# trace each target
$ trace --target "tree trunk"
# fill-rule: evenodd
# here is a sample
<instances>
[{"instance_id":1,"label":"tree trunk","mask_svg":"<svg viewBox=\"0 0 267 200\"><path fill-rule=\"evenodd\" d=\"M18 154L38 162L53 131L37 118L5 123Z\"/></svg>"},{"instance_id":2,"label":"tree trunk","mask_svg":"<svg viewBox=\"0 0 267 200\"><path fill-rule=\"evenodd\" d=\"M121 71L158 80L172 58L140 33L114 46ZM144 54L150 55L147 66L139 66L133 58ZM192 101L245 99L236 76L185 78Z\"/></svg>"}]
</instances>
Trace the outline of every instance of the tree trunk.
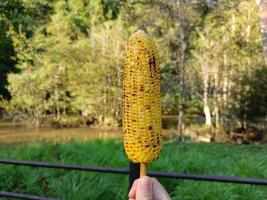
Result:
<instances>
[{"instance_id":1,"label":"tree trunk","mask_svg":"<svg viewBox=\"0 0 267 200\"><path fill-rule=\"evenodd\" d=\"M179 84L180 92L179 103L178 108L179 106L179 113L177 129L179 135L182 140L183 136L183 122L184 108L183 103L184 105L184 87L185 67L185 52L187 44L186 45L186 40L185 36L186 34L187 24L185 18L184 19L185 13L185 4L184 0L180 0L179 5L179 11L180 31L180 36L179 34L180 45L178 54L179 58L179 66L178 64L179 69L178 70L180 74L179 79Z\"/></svg>"},{"instance_id":2,"label":"tree trunk","mask_svg":"<svg viewBox=\"0 0 267 200\"><path fill-rule=\"evenodd\" d=\"M180 90L179 105L179 109L178 126L178 134L180 137L181 139L183 136L183 117L184 113L183 109L184 110L183 106L184 102L184 75L185 71L184 64L184 56L180 56L183 57L183 60L181 60L180 69L180 77L179 86Z\"/></svg>"},{"instance_id":3,"label":"tree trunk","mask_svg":"<svg viewBox=\"0 0 267 200\"><path fill-rule=\"evenodd\" d=\"M250 38L251 26L249 22L246 29L246 42L249 42L250 40ZM251 11L249 8L247 16L247 21L250 22L251 18Z\"/></svg>"},{"instance_id":4,"label":"tree trunk","mask_svg":"<svg viewBox=\"0 0 267 200\"><path fill-rule=\"evenodd\" d=\"M60 118L60 114L59 99L59 93L57 83L55 85L55 106L56 112L55 110L56 116L56 120L59 120Z\"/></svg>"},{"instance_id":5,"label":"tree trunk","mask_svg":"<svg viewBox=\"0 0 267 200\"><path fill-rule=\"evenodd\" d=\"M210 109L208 103L208 97L209 81L209 74L206 72L204 75L204 94L203 103L205 118L205 123L206 125L211 126L212 122L211 121L211 114ZM206 67L207 69L207 66Z\"/></svg>"},{"instance_id":6,"label":"tree trunk","mask_svg":"<svg viewBox=\"0 0 267 200\"><path fill-rule=\"evenodd\" d=\"M231 27L232 35L235 35L236 27L236 18L234 8L232 11L232 22Z\"/></svg>"},{"instance_id":7,"label":"tree trunk","mask_svg":"<svg viewBox=\"0 0 267 200\"><path fill-rule=\"evenodd\" d=\"M219 110L220 98L218 90L219 92L219 67L217 64L214 76L214 81L215 91L214 89L215 103L214 107L215 115L215 125L216 129L219 129L220 127L220 108Z\"/></svg>"},{"instance_id":8,"label":"tree trunk","mask_svg":"<svg viewBox=\"0 0 267 200\"><path fill-rule=\"evenodd\" d=\"M226 109L227 108L228 100L228 91L229 77L228 64L227 59L228 59L226 54L225 52L223 56L224 56L223 60L224 58L223 64L224 62L224 66L223 81L223 99L222 97L223 101L223 109Z\"/></svg>"},{"instance_id":9,"label":"tree trunk","mask_svg":"<svg viewBox=\"0 0 267 200\"><path fill-rule=\"evenodd\" d=\"M259 4L259 13L260 27L262 35L263 49L264 58L265 60L265 64L267 64L267 0L261 0Z\"/></svg>"},{"instance_id":10,"label":"tree trunk","mask_svg":"<svg viewBox=\"0 0 267 200\"><path fill-rule=\"evenodd\" d=\"M221 110L222 110L221 114L222 120L222 128L224 131L227 126L227 116L228 104L229 86L229 68L228 57L226 53L227 52L224 52L223 57L223 69L222 86L221 104Z\"/></svg>"}]
</instances>

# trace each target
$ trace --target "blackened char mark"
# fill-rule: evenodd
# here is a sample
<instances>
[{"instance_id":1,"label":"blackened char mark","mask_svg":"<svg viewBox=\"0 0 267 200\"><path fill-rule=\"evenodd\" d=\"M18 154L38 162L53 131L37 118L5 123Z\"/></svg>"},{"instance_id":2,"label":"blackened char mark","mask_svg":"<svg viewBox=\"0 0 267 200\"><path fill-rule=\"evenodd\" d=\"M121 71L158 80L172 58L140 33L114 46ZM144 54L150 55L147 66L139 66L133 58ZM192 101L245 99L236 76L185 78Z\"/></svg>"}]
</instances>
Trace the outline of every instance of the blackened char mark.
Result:
<instances>
[{"instance_id":1,"label":"blackened char mark","mask_svg":"<svg viewBox=\"0 0 267 200\"><path fill-rule=\"evenodd\" d=\"M156 61L155 62L155 58L153 55L152 59L150 58L148 62L150 70L150 72L151 72L155 71ZM152 76L152 73L151 74Z\"/></svg>"}]
</instances>

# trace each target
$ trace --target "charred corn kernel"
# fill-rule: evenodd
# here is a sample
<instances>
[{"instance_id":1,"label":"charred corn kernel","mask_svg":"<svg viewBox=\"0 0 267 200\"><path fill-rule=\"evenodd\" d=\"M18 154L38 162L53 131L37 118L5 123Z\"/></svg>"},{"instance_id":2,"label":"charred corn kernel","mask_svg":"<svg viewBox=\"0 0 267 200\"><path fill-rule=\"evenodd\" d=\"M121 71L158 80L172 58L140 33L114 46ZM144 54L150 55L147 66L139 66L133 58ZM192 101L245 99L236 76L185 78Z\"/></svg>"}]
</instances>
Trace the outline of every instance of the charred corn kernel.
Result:
<instances>
[{"instance_id":1,"label":"charred corn kernel","mask_svg":"<svg viewBox=\"0 0 267 200\"><path fill-rule=\"evenodd\" d=\"M160 79L158 51L154 41L150 37L150 36L140 29L129 38L124 68L123 87L123 125L124 147L126 154L130 160L136 163L150 163L158 158L162 147L161 109L160 100Z\"/></svg>"}]
</instances>

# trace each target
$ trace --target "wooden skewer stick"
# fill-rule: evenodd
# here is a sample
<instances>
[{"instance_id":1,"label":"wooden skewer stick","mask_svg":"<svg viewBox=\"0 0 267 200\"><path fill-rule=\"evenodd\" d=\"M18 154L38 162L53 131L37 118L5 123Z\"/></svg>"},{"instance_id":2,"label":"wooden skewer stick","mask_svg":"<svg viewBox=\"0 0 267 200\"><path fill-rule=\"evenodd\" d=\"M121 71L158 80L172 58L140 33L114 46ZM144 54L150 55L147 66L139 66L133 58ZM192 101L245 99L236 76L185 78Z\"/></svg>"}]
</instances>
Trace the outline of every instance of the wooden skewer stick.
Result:
<instances>
[{"instance_id":1,"label":"wooden skewer stick","mask_svg":"<svg viewBox=\"0 0 267 200\"><path fill-rule=\"evenodd\" d=\"M147 174L147 164L145 163L140 163L140 177L146 176Z\"/></svg>"}]
</instances>

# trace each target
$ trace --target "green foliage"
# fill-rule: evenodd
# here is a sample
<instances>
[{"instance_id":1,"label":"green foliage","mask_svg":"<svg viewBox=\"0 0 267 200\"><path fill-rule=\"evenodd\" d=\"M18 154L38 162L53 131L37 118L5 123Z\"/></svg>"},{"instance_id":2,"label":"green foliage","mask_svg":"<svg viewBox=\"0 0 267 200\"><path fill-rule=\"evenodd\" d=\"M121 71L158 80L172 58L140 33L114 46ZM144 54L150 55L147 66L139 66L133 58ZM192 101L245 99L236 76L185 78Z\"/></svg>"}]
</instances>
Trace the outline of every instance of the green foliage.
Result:
<instances>
[{"instance_id":1,"label":"green foliage","mask_svg":"<svg viewBox=\"0 0 267 200\"><path fill-rule=\"evenodd\" d=\"M38 124L51 119L57 122L62 120L68 115L79 117L93 118L101 124L111 125L120 124L122 73L123 59L128 37L131 33L140 28L144 29L155 38L160 50L161 68L161 91L163 114L168 115L176 115L179 111L179 100L181 93L179 84L181 57L181 49L185 48L185 80L184 109L186 116L195 115L203 116L203 106L204 76L208 73L208 105L212 111L218 108L222 119L232 119L236 117L239 121L241 115L233 113L233 106L242 113L243 101L236 100L235 94L238 87L243 100L248 97L240 91L246 90L237 77L243 74L253 74L264 65L258 19L258 8L253 0L239 1L235 3L229 0L208 2L200 0L193 3L185 1L184 7L175 1L165 1L161 0L153 1L119 1L97 0L93 1L79 0L37 0L18 0L6 1L0 1L0 72L3 76L0 82L1 108L7 112L22 113ZM249 103L250 114L258 113L256 107ZM254 94L255 102L259 98L259 94ZM267 116L262 112L258 117Z\"/></svg>"},{"instance_id":2,"label":"green foliage","mask_svg":"<svg viewBox=\"0 0 267 200\"><path fill-rule=\"evenodd\" d=\"M56 197L63 199L124 199L127 197L128 185L128 177L124 175L101 174L97 173L35 168L33 169L28 167L7 165L0 165L0 186L2 190L19 192ZM150 170L202 174L264 178L267 174L266 166L267 164L267 151L266 146L262 145L241 146L226 144L187 144L165 143L160 159L150 165ZM115 167L128 167L128 160L124 154L121 142L113 141L106 141L81 142L61 143L39 143L25 144L1 145L0 150L0 157L10 159L20 159L60 163L72 163L85 165ZM196 181L165 179L163 178L159 180L167 189L173 199L201 199L205 200L214 199L222 200L227 199L264 199L267 195L265 187L237 184L202 182Z\"/></svg>"},{"instance_id":3,"label":"green foliage","mask_svg":"<svg viewBox=\"0 0 267 200\"><path fill-rule=\"evenodd\" d=\"M251 74L244 74L243 76L239 76L238 83L244 87L240 88L237 88L237 89L234 94L234 100L239 103L237 105L236 103L235 111L234 109L235 114L238 118L243 120L248 119L255 121L260 117L265 117L267 114L267 97L266 93L261 91L266 91L267 83L267 71L264 65L262 68L256 70Z\"/></svg>"},{"instance_id":4,"label":"green foliage","mask_svg":"<svg viewBox=\"0 0 267 200\"><path fill-rule=\"evenodd\" d=\"M16 46L18 61L17 67L22 70L20 74L9 74L9 84L8 89L13 97L9 103L9 110L16 110L25 112L39 122L45 119L52 114L58 121L64 114L76 114L81 113L86 116L93 116L99 119L100 123L108 123L115 124L114 120L109 119L119 118L120 102L118 98L121 86L121 73L123 52L127 35L122 25L115 14L111 14L114 21L107 21L110 9L112 13L119 9L119 5L114 5L109 2L95 1L92 5L88 4L83 1L57 1L52 4L53 13L50 14L50 20L44 25L41 24L34 29L34 34L28 39L23 36L23 30L20 34L13 37L13 42ZM95 14L88 11L97 11L93 8L89 9L87 8L92 7L100 7L105 16L104 19L97 19L104 24L94 22L94 18L90 19L90 15L101 16L101 13Z\"/></svg>"},{"instance_id":5,"label":"green foliage","mask_svg":"<svg viewBox=\"0 0 267 200\"><path fill-rule=\"evenodd\" d=\"M224 119L235 120L244 120L244 107L251 109L246 119L250 118L250 114L256 114L258 112L252 104L246 106L246 85L241 80L243 74L253 74L264 65L262 51L261 38L258 25L258 19L251 16L257 16L258 8L254 1L243 1L237 3L232 9L228 9L223 6L225 2L217 5L218 7L213 5L209 14L205 16L203 27L197 27L197 32L199 36L193 41L194 47L192 51L193 56L192 63L197 79L203 79L203 82L196 91L201 96L206 89L208 92L208 105L211 110L219 109L219 115ZM255 102L262 101L255 96ZM204 80L208 80L207 86L204 85ZM257 92L263 91L261 87ZM267 116L264 113L261 117ZM196 81L191 83L195 85Z\"/></svg>"},{"instance_id":6,"label":"green foliage","mask_svg":"<svg viewBox=\"0 0 267 200\"><path fill-rule=\"evenodd\" d=\"M10 38L7 34L7 24L3 21L2 20L0 16L0 52L2 52L0 55L0 73L2 76L0 80L0 95L6 97L4 98L9 99L10 97L10 95L8 91L5 87L7 85L7 81L6 77L3 76L7 74L7 73L14 72L16 71L14 67L14 61L12 58L13 55L14 57L14 51L11 36Z\"/></svg>"}]
</instances>

